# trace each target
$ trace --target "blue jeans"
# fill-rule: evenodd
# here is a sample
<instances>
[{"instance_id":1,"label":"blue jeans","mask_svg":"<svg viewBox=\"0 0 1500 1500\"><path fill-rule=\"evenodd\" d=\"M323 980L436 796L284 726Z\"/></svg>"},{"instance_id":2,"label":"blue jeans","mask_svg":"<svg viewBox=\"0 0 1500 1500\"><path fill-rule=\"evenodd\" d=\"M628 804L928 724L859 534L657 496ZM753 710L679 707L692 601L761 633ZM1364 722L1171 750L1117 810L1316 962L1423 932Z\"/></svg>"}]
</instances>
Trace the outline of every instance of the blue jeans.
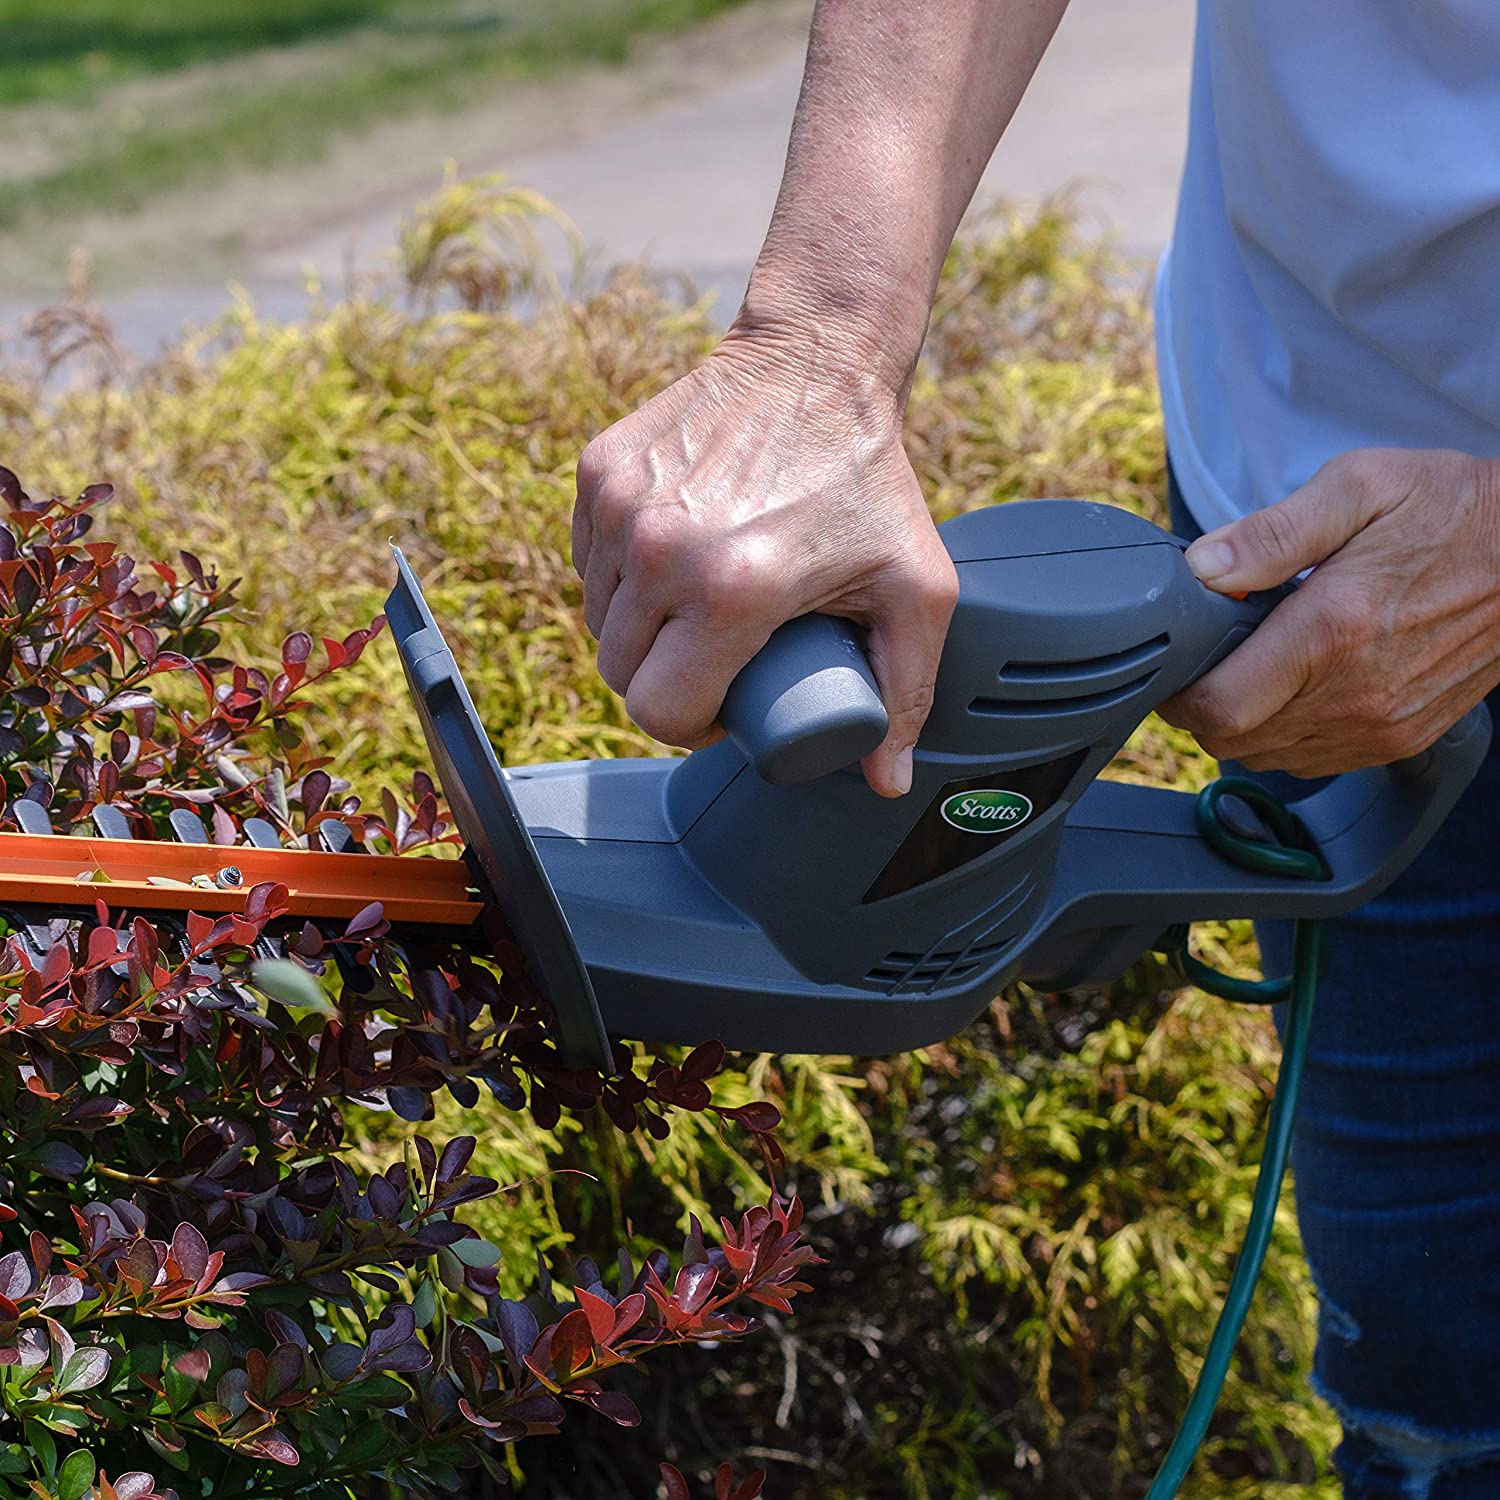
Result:
<instances>
[{"instance_id":1,"label":"blue jeans","mask_svg":"<svg viewBox=\"0 0 1500 1500\"><path fill-rule=\"evenodd\" d=\"M1299 1225L1321 1304L1313 1385L1337 1410L1345 1433L1335 1459L1347 1500L1492 1500L1500 1495L1500 1006L1500 748L1494 750L1436 838L1384 895L1347 917L1326 924L1327 957L1297 1120L1293 1159ZM1266 974L1286 973L1290 964L1289 924L1257 925ZM1278 774L1261 778L1290 801L1321 785ZM1172 519L1179 536L1199 535L1173 482ZM1500 726L1499 689L1487 701Z\"/></svg>"}]
</instances>

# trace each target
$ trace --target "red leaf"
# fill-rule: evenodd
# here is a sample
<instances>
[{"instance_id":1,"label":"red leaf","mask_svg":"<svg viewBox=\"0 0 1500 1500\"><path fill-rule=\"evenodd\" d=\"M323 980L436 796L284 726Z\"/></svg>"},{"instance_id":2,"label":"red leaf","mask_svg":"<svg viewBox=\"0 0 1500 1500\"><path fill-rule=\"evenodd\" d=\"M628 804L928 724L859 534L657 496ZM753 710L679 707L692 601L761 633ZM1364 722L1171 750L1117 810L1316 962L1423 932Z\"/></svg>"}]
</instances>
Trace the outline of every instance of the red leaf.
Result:
<instances>
[{"instance_id":1,"label":"red leaf","mask_svg":"<svg viewBox=\"0 0 1500 1500\"><path fill-rule=\"evenodd\" d=\"M717 1279L717 1270L710 1263L701 1263L684 1267L678 1273L674 1289L675 1300L684 1311L691 1314L699 1311L709 1299Z\"/></svg>"},{"instance_id":2,"label":"red leaf","mask_svg":"<svg viewBox=\"0 0 1500 1500\"><path fill-rule=\"evenodd\" d=\"M300 797L303 807L304 815L310 817L320 810L331 789L332 783L327 771L315 770L308 773L303 779Z\"/></svg>"},{"instance_id":3,"label":"red leaf","mask_svg":"<svg viewBox=\"0 0 1500 1500\"><path fill-rule=\"evenodd\" d=\"M617 1342L638 1323L646 1310L647 1300L644 1294L636 1292L622 1299L614 1310L614 1321L612 1329L605 1342L612 1345Z\"/></svg>"},{"instance_id":4,"label":"red leaf","mask_svg":"<svg viewBox=\"0 0 1500 1500\"><path fill-rule=\"evenodd\" d=\"M740 1107L719 1111L727 1118L735 1119L757 1134L775 1129L781 1122L781 1112L772 1104L766 1101L754 1101Z\"/></svg>"},{"instance_id":5,"label":"red leaf","mask_svg":"<svg viewBox=\"0 0 1500 1500\"><path fill-rule=\"evenodd\" d=\"M239 1451L274 1461L290 1467L298 1466L300 1462L300 1455L296 1447L286 1439L274 1434L267 1434L242 1445Z\"/></svg>"},{"instance_id":6,"label":"red leaf","mask_svg":"<svg viewBox=\"0 0 1500 1500\"><path fill-rule=\"evenodd\" d=\"M111 964L117 960L119 955L119 934L113 927L96 927L90 931L89 936L86 962L90 967Z\"/></svg>"},{"instance_id":7,"label":"red leaf","mask_svg":"<svg viewBox=\"0 0 1500 1500\"><path fill-rule=\"evenodd\" d=\"M593 1351L594 1342L588 1318L585 1312L580 1308L567 1313L554 1330L550 1351L554 1369L559 1379L566 1380L587 1362Z\"/></svg>"},{"instance_id":8,"label":"red leaf","mask_svg":"<svg viewBox=\"0 0 1500 1500\"><path fill-rule=\"evenodd\" d=\"M384 921L382 904L377 901L368 904L351 918L345 930L345 937L352 937L376 928Z\"/></svg>"},{"instance_id":9,"label":"red leaf","mask_svg":"<svg viewBox=\"0 0 1500 1500\"><path fill-rule=\"evenodd\" d=\"M659 1464L661 1478L667 1494L667 1500L691 1500L691 1493L683 1476L673 1465L664 1462Z\"/></svg>"},{"instance_id":10,"label":"red leaf","mask_svg":"<svg viewBox=\"0 0 1500 1500\"><path fill-rule=\"evenodd\" d=\"M43 990L50 990L65 981L72 972L72 955L67 941L62 941L54 944L47 952L40 971L41 986Z\"/></svg>"},{"instance_id":11,"label":"red leaf","mask_svg":"<svg viewBox=\"0 0 1500 1500\"><path fill-rule=\"evenodd\" d=\"M232 940L237 946L248 947L253 945L259 937L261 929L259 924L245 919L237 915L232 915L230 928Z\"/></svg>"},{"instance_id":12,"label":"red leaf","mask_svg":"<svg viewBox=\"0 0 1500 1500\"><path fill-rule=\"evenodd\" d=\"M273 882L262 882L251 889L246 898L244 916L252 922L261 922L286 913L288 899L288 889L284 884Z\"/></svg>"},{"instance_id":13,"label":"red leaf","mask_svg":"<svg viewBox=\"0 0 1500 1500\"><path fill-rule=\"evenodd\" d=\"M579 1305L585 1313L593 1340L597 1344L604 1344L611 1338L616 1324L616 1310L610 1303L583 1288L578 1288L576 1294Z\"/></svg>"},{"instance_id":14,"label":"red leaf","mask_svg":"<svg viewBox=\"0 0 1500 1500\"><path fill-rule=\"evenodd\" d=\"M143 967L149 971L155 968L159 952L159 943L156 931L143 917L136 917L132 926L135 949Z\"/></svg>"},{"instance_id":15,"label":"red leaf","mask_svg":"<svg viewBox=\"0 0 1500 1500\"><path fill-rule=\"evenodd\" d=\"M209 1257L209 1247L201 1232L192 1224L185 1222L177 1226L172 1239L172 1254L182 1275L196 1284L206 1268Z\"/></svg>"},{"instance_id":16,"label":"red leaf","mask_svg":"<svg viewBox=\"0 0 1500 1500\"><path fill-rule=\"evenodd\" d=\"M348 658L348 653L344 646L336 640L329 638L322 638L322 643L327 654L330 669L335 669L344 665Z\"/></svg>"},{"instance_id":17,"label":"red leaf","mask_svg":"<svg viewBox=\"0 0 1500 1500\"><path fill-rule=\"evenodd\" d=\"M455 1179L465 1170L476 1149L477 1138L466 1135L453 1138L445 1145L436 1165L436 1182L445 1184Z\"/></svg>"},{"instance_id":18,"label":"red leaf","mask_svg":"<svg viewBox=\"0 0 1500 1500\"><path fill-rule=\"evenodd\" d=\"M188 1378L199 1381L207 1380L212 1368L210 1355L202 1348L194 1348L175 1357L172 1361L172 1368Z\"/></svg>"},{"instance_id":19,"label":"red leaf","mask_svg":"<svg viewBox=\"0 0 1500 1500\"><path fill-rule=\"evenodd\" d=\"M751 1289L748 1294L752 1300L764 1305L772 1307L781 1312L789 1314L793 1311L791 1303L784 1297L778 1295L768 1289Z\"/></svg>"},{"instance_id":20,"label":"red leaf","mask_svg":"<svg viewBox=\"0 0 1500 1500\"><path fill-rule=\"evenodd\" d=\"M497 1440L501 1442L510 1442L526 1433L525 1423L503 1416L497 1420L490 1419L477 1412L466 1397L460 1399L458 1405L460 1411L466 1420L495 1434Z\"/></svg>"},{"instance_id":21,"label":"red leaf","mask_svg":"<svg viewBox=\"0 0 1500 1500\"><path fill-rule=\"evenodd\" d=\"M312 637L305 632L297 631L288 635L282 643L281 658L284 668L305 664L311 655L314 643Z\"/></svg>"},{"instance_id":22,"label":"red leaf","mask_svg":"<svg viewBox=\"0 0 1500 1500\"><path fill-rule=\"evenodd\" d=\"M640 1425L641 1414L633 1400L622 1392L601 1391L586 1394L583 1398L586 1404L620 1426L632 1427Z\"/></svg>"},{"instance_id":23,"label":"red leaf","mask_svg":"<svg viewBox=\"0 0 1500 1500\"><path fill-rule=\"evenodd\" d=\"M679 1070L684 1079L705 1080L719 1072L723 1065L725 1054L724 1045L717 1041L708 1041L696 1047L682 1063Z\"/></svg>"}]
</instances>

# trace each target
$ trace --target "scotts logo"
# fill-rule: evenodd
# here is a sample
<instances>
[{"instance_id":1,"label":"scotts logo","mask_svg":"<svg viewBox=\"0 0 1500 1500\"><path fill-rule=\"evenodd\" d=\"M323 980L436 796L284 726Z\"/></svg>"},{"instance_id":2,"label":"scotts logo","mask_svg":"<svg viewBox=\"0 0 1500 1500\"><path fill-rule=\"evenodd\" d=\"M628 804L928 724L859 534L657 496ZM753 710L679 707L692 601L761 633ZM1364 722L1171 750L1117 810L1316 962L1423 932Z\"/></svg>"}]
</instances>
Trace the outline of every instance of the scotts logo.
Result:
<instances>
[{"instance_id":1,"label":"scotts logo","mask_svg":"<svg viewBox=\"0 0 1500 1500\"><path fill-rule=\"evenodd\" d=\"M940 806L941 816L951 825L964 831L981 834L996 834L1016 828L1030 818L1034 806L1027 796L1012 791L997 789L983 789L955 794L945 799Z\"/></svg>"}]
</instances>

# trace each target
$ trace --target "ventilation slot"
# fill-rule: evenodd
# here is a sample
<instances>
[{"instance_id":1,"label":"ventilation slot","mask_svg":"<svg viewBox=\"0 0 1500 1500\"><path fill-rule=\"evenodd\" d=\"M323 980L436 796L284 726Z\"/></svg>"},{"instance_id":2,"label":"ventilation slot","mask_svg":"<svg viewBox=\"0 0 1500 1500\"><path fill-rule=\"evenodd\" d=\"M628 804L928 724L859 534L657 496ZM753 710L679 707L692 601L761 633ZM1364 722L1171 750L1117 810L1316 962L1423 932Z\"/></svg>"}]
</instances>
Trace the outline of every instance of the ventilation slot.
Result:
<instances>
[{"instance_id":1,"label":"ventilation slot","mask_svg":"<svg viewBox=\"0 0 1500 1500\"><path fill-rule=\"evenodd\" d=\"M892 952L869 971L865 981L891 992L899 990L928 994L942 984L958 984L984 969L1009 946L1007 938L979 946L924 954Z\"/></svg>"},{"instance_id":2,"label":"ventilation slot","mask_svg":"<svg viewBox=\"0 0 1500 1500\"><path fill-rule=\"evenodd\" d=\"M1065 683L1087 685L1103 677L1124 673L1130 676L1138 675L1142 669L1156 662L1170 644L1170 637L1164 633L1139 645L1111 654L1075 661L1027 662L1011 661L998 673L1002 683Z\"/></svg>"},{"instance_id":3,"label":"ventilation slot","mask_svg":"<svg viewBox=\"0 0 1500 1500\"><path fill-rule=\"evenodd\" d=\"M1023 701L985 697L977 698L970 704L970 711L979 716L1017 719L1030 719L1056 717L1109 708L1126 701L1150 684L1158 673L1151 671L1134 681L1114 690L1065 698Z\"/></svg>"},{"instance_id":4,"label":"ventilation slot","mask_svg":"<svg viewBox=\"0 0 1500 1500\"><path fill-rule=\"evenodd\" d=\"M1087 659L1041 662L1011 661L998 673L1002 694L977 697L970 705L970 712L986 717L1045 718L1106 709L1122 703L1148 687L1158 674L1160 660L1170 647L1170 638L1164 633L1131 648Z\"/></svg>"},{"instance_id":5,"label":"ventilation slot","mask_svg":"<svg viewBox=\"0 0 1500 1500\"><path fill-rule=\"evenodd\" d=\"M1025 874L1011 890L1002 894L988 912L989 925L976 931L968 942L943 950L918 953L893 950L867 972L864 982L890 994L908 991L928 995L942 985L958 984L989 967L1008 950L1018 934L1016 919L1036 890L1035 871ZM954 929L936 941L955 940L960 929Z\"/></svg>"}]
</instances>

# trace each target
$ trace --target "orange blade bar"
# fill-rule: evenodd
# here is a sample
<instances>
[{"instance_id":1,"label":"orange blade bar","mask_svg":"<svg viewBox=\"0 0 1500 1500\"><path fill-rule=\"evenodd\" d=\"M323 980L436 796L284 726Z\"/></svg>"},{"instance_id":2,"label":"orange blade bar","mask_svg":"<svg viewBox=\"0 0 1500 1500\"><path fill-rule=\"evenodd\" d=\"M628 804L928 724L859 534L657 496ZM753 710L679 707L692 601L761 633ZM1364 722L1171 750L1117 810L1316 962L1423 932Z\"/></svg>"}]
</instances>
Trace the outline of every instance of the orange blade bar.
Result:
<instances>
[{"instance_id":1,"label":"orange blade bar","mask_svg":"<svg viewBox=\"0 0 1500 1500\"><path fill-rule=\"evenodd\" d=\"M290 913L310 917L349 917L378 900L388 921L468 926L482 910L466 865L458 859L388 856L0 832L0 904L91 905L101 899L111 908L240 913L250 888L270 880L287 886Z\"/></svg>"}]
</instances>

